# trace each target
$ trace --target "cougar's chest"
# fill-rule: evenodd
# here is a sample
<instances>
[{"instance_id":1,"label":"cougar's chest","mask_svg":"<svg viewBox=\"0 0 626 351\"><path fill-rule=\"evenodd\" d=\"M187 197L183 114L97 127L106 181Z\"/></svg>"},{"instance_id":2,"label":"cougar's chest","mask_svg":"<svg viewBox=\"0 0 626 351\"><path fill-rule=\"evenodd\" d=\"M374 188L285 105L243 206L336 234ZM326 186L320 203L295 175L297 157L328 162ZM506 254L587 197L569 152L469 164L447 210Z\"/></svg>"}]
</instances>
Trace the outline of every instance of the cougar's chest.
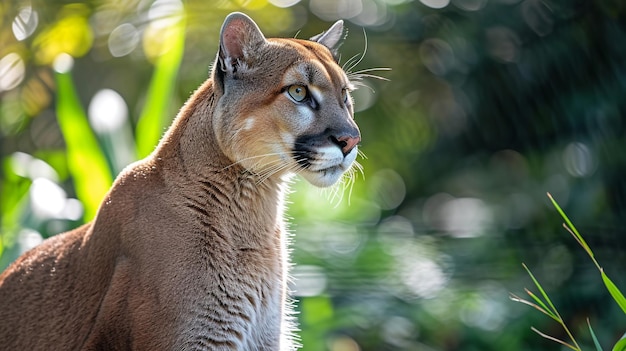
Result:
<instances>
[{"instance_id":1,"label":"cougar's chest","mask_svg":"<svg viewBox=\"0 0 626 351\"><path fill-rule=\"evenodd\" d=\"M197 299L190 301L190 308L188 318L184 318L185 330L185 344L193 345L197 350L212 349L218 346L225 349L260 350L277 350L281 333L281 324L284 300L282 277L282 264L275 260L267 259L268 253L263 250L243 249L233 259L225 260L221 266L211 268L198 278L203 280Z\"/></svg>"},{"instance_id":2,"label":"cougar's chest","mask_svg":"<svg viewBox=\"0 0 626 351\"><path fill-rule=\"evenodd\" d=\"M186 232L189 236L184 284L192 287L191 291L180 288L181 295L186 295L184 311L180 318L183 342L187 349L279 350L285 299L286 255L282 216L282 193L278 187L259 187L258 183L244 179L238 173L234 180L220 173L210 180L201 182L198 188L184 194L180 208Z\"/></svg>"}]
</instances>

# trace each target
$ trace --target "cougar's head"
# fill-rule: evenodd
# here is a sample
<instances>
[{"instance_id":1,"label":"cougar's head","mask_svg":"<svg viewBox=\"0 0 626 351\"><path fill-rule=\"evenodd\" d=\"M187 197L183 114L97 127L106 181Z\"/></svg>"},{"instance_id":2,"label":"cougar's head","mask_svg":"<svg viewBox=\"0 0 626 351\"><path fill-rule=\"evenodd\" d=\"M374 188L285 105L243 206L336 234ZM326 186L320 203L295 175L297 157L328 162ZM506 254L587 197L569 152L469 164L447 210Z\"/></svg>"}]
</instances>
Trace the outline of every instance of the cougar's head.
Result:
<instances>
[{"instance_id":1,"label":"cougar's head","mask_svg":"<svg viewBox=\"0 0 626 351\"><path fill-rule=\"evenodd\" d=\"M350 93L352 86L346 74L338 64L333 53L343 35L343 21L338 21L329 30L308 40L265 38L255 23L243 13L233 13L226 18L221 30L219 53L213 68L214 88L221 94L213 118L213 129L222 150L231 160L264 179L279 177L288 173L298 173L314 185L324 187L334 184L353 164L358 153L357 146L360 140L360 132L353 119L353 108Z\"/></svg>"}]
</instances>

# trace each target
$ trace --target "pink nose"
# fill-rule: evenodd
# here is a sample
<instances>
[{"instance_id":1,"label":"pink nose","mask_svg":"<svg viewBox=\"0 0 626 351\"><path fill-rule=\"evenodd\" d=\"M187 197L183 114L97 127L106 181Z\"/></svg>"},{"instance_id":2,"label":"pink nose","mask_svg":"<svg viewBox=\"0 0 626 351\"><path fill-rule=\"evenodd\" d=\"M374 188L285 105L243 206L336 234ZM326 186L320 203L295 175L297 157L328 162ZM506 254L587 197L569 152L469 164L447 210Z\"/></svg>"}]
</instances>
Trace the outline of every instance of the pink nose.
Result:
<instances>
[{"instance_id":1,"label":"pink nose","mask_svg":"<svg viewBox=\"0 0 626 351\"><path fill-rule=\"evenodd\" d=\"M355 137L344 135L346 136L341 136L337 138L338 143L337 143L340 147L342 151L343 154L346 155L361 141L360 137Z\"/></svg>"}]
</instances>

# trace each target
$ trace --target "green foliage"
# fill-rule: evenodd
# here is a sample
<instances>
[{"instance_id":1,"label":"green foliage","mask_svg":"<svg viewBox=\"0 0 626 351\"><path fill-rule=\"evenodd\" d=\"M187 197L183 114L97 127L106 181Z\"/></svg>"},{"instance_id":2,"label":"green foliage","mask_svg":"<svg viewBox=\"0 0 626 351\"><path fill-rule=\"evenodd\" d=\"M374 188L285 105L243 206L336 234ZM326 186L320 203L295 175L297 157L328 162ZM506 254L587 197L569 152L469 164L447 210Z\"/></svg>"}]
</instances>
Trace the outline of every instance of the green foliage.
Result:
<instances>
[{"instance_id":1,"label":"green foliage","mask_svg":"<svg viewBox=\"0 0 626 351\"><path fill-rule=\"evenodd\" d=\"M577 241L585 250L597 268L600 272L603 281L607 289L615 301L620 307L626 315L626 300L621 292L613 282L609 278L596 260L592 250L587 244L576 228L572 223L558 204L548 192L548 196L555 207L565 221L564 227Z\"/></svg>"},{"instance_id":2,"label":"green foliage","mask_svg":"<svg viewBox=\"0 0 626 351\"><path fill-rule=\"evenodd\" d=\"M592 337L593 342L595 347L596 347L596 351L601 351L603 350L594 332L588 319L587 318L587 322L589 329L590 334Z\"/></svg>"},{"instance_id":3,"label":"green foliage","mask_svg":"<svg viewBox=\"0 0 626 351\"><path fill-rule=\"evenodd\" d=\"M565 341L553 337L541 332L533 327L531 329L542 337L556 342L576 351L581 351L580 347L567 326L565 322L543 288L525 264L523 265L533 282L541 294L542 298L537 296L529 290L525 289L526 293L530 296L535 303L523 299L511 293L511 300L528 305L538 310L542 313L548 316L560 324L567 334L573 344L573 345Z\"/></svg>"},{"instance_id":4,"label":"green foliage","mask_svg":"<svg viewBox=\"0 0 626 351\"><path fill-rule=\"evenodd\" d=\"M136 135L136 144L138 157L142 158L151 153L168 124L172 119L172 111L170 103L175 89L177 74L183 57L186 27L183 15L181 19L167 31L167 47L164 54L157 58L154 68L154 72L147 91L145 106L137 124Z\"/></svg>"},{"instance_id":5,"label":"green foliage","mask_svg":"<svg viewBox=\"0 0 626 351\"><path fill-rule=\"evenodd\" d=\"M66 144L68 167L73 178L76 192L78 196L82 201L86 220L90 220L94 217L101 202L112 183L112 176L104 155L90 126L86 115L77 96L70 72L64 72L55 74L58 89L57 96L57 115L59 126L63 134Z\"/></svg>"},{"instance_id":6,"label":"green foliage","mask_svg":"<svg viewBox=\"0 0 626 351\"><path fill-rule=\"evenodd\" d=\"M626 350L626 334L624 334L621 338L615 345L612 350L613 351L622 351Z\"/></svg>"},{"instance_id":7,"label":"green foliage","mask_svg":"<svg viewBox=\"0 0 626 351\"><path fill-rule=\"evenodd\" d=\"M537 296L529 290L525 289L526 293L531 297L534 302L528 301L511 293L511 300L528 305L536 309L558 322L567 334L572 344L541 332L533 327L531 329L544 338L548 339L563 345L573 350L580 351L582 350L578 343L570 331L565 322L541 285L525 264L522 265L541 294L542 298ZM564 220L564 226L567 230L587 253L600 272L602 280L610 294L626 315L624 296L614 283L607 276L596 260L592 250L561 208L549 192L547 195L554 206ZM588 328L596 350L602 351L602 348L587 318ZM614 346L612 350L620 350L626 347L623 336Z\"/></svg>"}]
</instances>

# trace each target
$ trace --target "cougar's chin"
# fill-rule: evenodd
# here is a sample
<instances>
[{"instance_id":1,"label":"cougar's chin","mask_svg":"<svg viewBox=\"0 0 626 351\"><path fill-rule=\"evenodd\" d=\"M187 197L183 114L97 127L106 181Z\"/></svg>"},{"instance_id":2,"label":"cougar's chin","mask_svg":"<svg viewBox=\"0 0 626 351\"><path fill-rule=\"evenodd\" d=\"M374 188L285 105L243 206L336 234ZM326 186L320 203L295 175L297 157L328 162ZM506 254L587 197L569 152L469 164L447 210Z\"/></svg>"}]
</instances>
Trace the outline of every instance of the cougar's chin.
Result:
<instances>
[{"instance_id":1,"label":"cougar's chin","mask_svg":"<svg viewBox=\"0 0 626 351\"><path fill-rule=\"evenodd\" d=\"M358 152L356 147L344 157L327 157L322 153L313 159L309 160L308 165L298 173L311 184L318 187L329 187L335 184L342 176L345 172L349 170L356 158Z\"/></svg>"},{"instance_id":2,"label":"cougar's chin","mask_svg":"<svg viewBox=\"0 0 626 351\"><path fill-rule=\"evenodd\" d=\"M305 170L300 173L308 182L317 187L328 187L334 185L343 174L345 172L337 167L332 167L327 169L319 171L315 171Z\"/></svg>"}]
</instances>

